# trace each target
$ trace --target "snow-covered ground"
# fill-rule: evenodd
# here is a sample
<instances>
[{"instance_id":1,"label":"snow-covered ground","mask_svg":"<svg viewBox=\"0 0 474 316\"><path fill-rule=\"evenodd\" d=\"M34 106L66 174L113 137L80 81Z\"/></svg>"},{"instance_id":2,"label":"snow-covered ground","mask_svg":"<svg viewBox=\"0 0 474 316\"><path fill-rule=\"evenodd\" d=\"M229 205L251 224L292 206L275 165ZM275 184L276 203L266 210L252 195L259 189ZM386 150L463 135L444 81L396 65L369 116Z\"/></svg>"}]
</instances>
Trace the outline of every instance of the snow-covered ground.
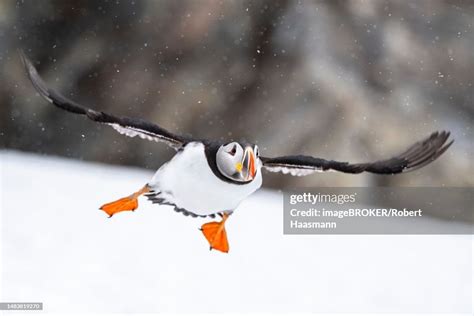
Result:
<instances>
[{"instance_id":1,"label":"snow-covered ground","mask_svg":"<svg viewBox=\"0 0 474 316\"><path fill-rule=\"evenodd\" d=\"M363 313L380 312L447 312L472 313L473 236L283 236L282 196L278 193L262 190L245 200L226 224L231 248L229 255L208 250L208 245L198 228L206 220L186 217L173 211L169 207L152 205L142 197L138 211L121 213L109 219L97 206L129 194L139 188L152 176L152 172L136 169L110 166L8 151L0 151L1 171L1 301L41 301L48 312L355 312Z\"/></svg>"}]
</instances>

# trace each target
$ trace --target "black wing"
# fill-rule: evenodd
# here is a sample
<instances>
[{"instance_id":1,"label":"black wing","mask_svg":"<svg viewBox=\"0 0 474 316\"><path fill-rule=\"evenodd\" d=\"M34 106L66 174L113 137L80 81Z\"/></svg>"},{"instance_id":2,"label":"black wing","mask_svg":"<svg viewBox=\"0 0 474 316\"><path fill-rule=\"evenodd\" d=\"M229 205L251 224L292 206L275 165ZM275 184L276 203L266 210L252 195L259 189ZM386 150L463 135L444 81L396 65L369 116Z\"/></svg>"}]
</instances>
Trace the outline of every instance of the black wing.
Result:
<instances>
[{"instance_id":1,"label":"black wing","mask_svg":"<svg viewBox=\"0 0 474 316\"><path fill-rule=\"evenodd\" d=\"M47 87L30 60L26 57L24 53L20 51L20 55L30 80L37 91L42 96L48 101L59 108L76 114L85 115L91 120L109 125L120 133L130 137L138 136L141 138L153 141L163 141L177 150L190 139L172 133L164 129L157 125L140 119L124 117L118 117L102 112L93 110L83 106L65 97L59 93Z\"/></svg>"},{"instance_id":2,"label":"black wing","mask_svg":"<svg viewBox=\"0 0 474 316\"><path fill-rule=\"evenodd\" d=\"M300 155L271 158L260 157L264 167L268 170L274 172L280 172L297 176L302 176L318 172L333 170L342 172L355 174L363 172L369 172L379 174L394 174L416 170L430 163L436 159L446 151L455 140L446 143L451 133L442 131L433 133L427 138L414 144L403 153L392 158L369 163L362 163L354 164Z\"/></svg>"}]
</instances>

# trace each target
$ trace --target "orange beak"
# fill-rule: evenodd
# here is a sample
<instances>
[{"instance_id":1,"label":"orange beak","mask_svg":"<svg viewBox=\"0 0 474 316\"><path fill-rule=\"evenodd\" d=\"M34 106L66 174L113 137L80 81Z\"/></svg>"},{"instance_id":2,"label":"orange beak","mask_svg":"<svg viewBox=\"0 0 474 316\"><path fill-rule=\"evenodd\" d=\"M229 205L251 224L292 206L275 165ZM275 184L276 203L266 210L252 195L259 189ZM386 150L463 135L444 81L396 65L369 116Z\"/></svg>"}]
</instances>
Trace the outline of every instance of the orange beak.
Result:
<instances>
[{"instance_id":1,"label":"orange beak","mask_svg":"<svg viewBox=\"0 0 474 316\"><path fill-rule=\"evenodd\" d=\"M255 156L253 152L253 150L251 150L249 162L249 174L251 179L253 179L254 178L256 173L255 160Z\"/></svg>"},{"instance_id":2,"label":"orange beak","mask_svg":"<svg viewBox=\"0 0 474 316\"><path fill-rule=\"evenodd\" d=\"M255 177L256 173L256 158L252 148L250 146L245 149L243 161L244 170L248 171L247 172L247 175L246 180L249 181L253 179Z\"/></svg>"}]
</instances>

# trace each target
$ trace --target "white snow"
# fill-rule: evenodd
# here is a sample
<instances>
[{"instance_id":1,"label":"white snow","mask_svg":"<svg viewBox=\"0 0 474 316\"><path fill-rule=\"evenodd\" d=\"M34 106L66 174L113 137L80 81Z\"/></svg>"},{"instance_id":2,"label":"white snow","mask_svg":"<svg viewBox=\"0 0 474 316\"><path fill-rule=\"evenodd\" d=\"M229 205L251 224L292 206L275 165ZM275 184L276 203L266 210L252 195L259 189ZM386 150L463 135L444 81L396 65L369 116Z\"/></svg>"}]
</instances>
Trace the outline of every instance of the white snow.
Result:
<instances>
[{"instance_id":1,"label":"white snow","mask_svg":"<svg viewBox=\"0 0 474 316\"><path fill-rule=\"evenodd\" d=\"M206 219L193 219L174 212L170 207L153 205L142 197L138 211L120 213L110 219L98 207L102 204L132 193L149 180L153 172L8 151L0 151L1 171L1 292L0 301L42 301L46 312L260 312L421 313L472 313L473 238L469 236L289 236L282 234L282 195L276 192L262 190L245 200L226 224L231 248L229 255L209 250L207 242L198 228Z\"/></svg>"}]
</instances>

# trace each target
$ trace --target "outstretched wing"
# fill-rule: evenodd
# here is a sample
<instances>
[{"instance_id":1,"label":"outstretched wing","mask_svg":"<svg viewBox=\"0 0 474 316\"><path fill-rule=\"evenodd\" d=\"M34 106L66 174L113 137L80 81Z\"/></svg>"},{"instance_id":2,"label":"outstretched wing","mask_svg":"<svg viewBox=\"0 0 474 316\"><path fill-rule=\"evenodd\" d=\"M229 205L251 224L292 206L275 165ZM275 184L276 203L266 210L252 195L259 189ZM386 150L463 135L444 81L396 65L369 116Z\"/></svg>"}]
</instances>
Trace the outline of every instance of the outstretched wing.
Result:
<instances>
[{"instance_id":1,"label":"outstretched wing","mask_svg":"<svg viewBox=\"0 0 474 316\"><path fill-rule=\"evenodd\" d=\"M263 163L263 167L272 172L281 172L285 174L290 174L294 176L303 176L318 172L329 171L331 170L355 174L363 172L369 172L379 174L394 174L416 170L430 163L436 159L446 151L455 140L446 143L451 133L442 131L433 133L427 138L414 144L401 154L389 159L368 163L359 163L355 164L300 155L271 158L260 157Z\"/></svg>"},{"instance_id":2,"label":"outstretched wing","mask_svg":"<svg viewBox=\"0 0 474 316\"><path fill-rule=\"evenodd\" d=\"M26 57L24 53L20 51L20 55L30 80L37 91L42 96L49 102L61 109L74 113L87 116L91 120L109 125L120 133L130 137L138 136L143 139L154 141L161 141L166 143L176 149L180 148L184 144L190 140L185 137L181 136L172 133L164 129L157 125L140 119L124 117L118 117L102 112L93 110L83 106L65 97L59 93L47 87L30 60Z\"/></svg>"}]
</instances>

